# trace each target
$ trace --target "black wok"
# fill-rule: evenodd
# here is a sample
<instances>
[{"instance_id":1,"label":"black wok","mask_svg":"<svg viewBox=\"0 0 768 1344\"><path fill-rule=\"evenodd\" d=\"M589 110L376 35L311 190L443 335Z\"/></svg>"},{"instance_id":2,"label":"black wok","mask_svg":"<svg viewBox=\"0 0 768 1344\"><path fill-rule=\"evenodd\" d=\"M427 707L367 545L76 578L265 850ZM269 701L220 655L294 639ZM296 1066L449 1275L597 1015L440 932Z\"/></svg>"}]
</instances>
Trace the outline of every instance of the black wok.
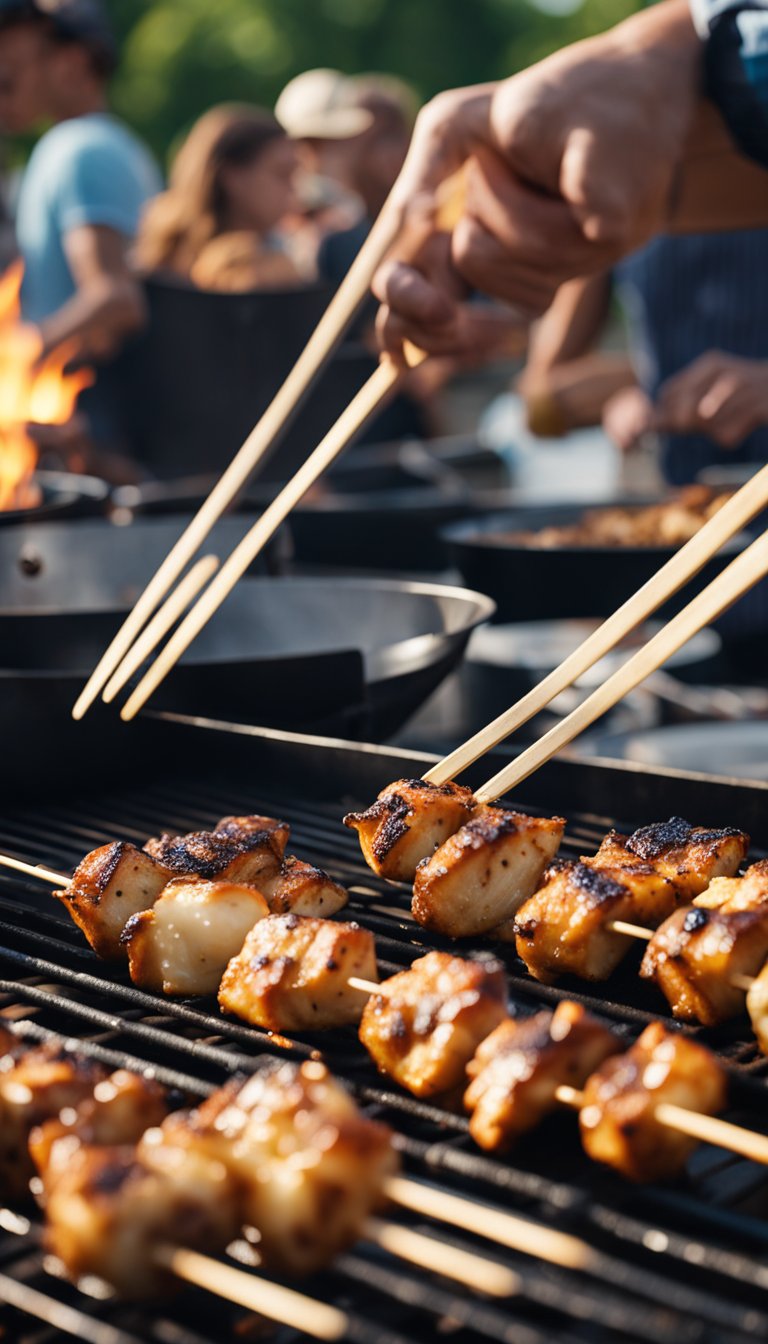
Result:
<instances>
[{"instance_id":1,"label":"black wok","mask_svg":"<svg viewBox=\"0 0 768 1344\"><path fill-rule=\"evenodd\" d=\"M560 547L552 549L528 545L511 535L552 525L568 525L579 521L587 507L582 503L524 506L478 519L464 520L445 528L441 535L467 584L492 596L497 605L497 621L585 618L608 616L675 554L670 547ZM704 567L694 583L697 591L720 572L744 542L736 539ZM659 610L665 618L679 609L693 595L690 584ZM615 500L605 507L635 507L641 500Z\"/></svg>"},{"instance_id":2,"label":"black wok","mask_svg":"<svg viewBox=\"0 0 768 1344\"><path fill-rule=\"evenodd\" d=\"M105 481L93 476L51 471L37 471L34 478L39 490L40 499L32 508L0 510L0 527L12 526L38 520L92 517L105 514L109 505L110 487Z\"/></svg>"}]
</instances>

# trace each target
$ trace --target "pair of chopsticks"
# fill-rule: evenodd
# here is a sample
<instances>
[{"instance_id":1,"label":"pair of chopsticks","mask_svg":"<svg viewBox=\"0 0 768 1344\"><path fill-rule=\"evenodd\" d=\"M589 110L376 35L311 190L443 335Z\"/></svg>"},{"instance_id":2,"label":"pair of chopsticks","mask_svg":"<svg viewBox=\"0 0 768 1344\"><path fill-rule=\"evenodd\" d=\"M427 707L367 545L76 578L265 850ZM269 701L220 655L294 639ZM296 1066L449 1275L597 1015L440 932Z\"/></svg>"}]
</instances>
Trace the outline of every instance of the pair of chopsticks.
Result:
<instances>
[{"instance_id":1,"label":"pair of chopsticks","mask_svg":"<svg viewBox=\"0 0 768 1344\"><path fill-rule=\"evenodd\" d=\"M730 540L768 505L768 466L764 467L739 489L669 561L553 671L509 709L430 769L423 778L438 785L452 779L532 718L618 644L629 633L688 582ZM768 530L744 550L653 637L570 714L485 783L474 795L480 803L490 803L513 789L665 663L682 646L768 574Z\"/></svg>"},{"instance_id":2,"label":"pair of chopsticks","mask_svg":"<svg viewBox=\"0 0 768 1344\"><path fill-rule=\"evenodd\" d=\"M335 350L352 318L368 295L374 273L398 237L403 221L402 195L397 183L353 264L281 388L199 510L157 570L98 663L72 709L73 719L81 719L102 691L105 701L111 702L197 597L196 602L121 710L122 719L131 720L152 695L294 507L394 391L403 374L426 358L423 353L410 346L405 349L405 370L386 357L349 404L339 419L222 565L215 555L204 556L185 574L163 606L159 606L301 404L312 383ZM435 227L448 231L456 224L464 189L463 169L445 181L437 194Z\"/></svg>"}]
</instances>

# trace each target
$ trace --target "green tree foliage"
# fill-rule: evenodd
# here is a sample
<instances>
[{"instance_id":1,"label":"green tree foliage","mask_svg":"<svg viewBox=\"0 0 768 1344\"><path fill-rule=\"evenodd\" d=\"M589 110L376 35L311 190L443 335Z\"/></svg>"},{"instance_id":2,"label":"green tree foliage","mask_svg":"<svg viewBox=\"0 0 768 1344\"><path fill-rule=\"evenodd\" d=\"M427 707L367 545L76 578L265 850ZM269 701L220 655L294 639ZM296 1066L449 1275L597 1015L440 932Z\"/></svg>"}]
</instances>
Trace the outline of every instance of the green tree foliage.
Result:
<instances>
[{"instance_id":1,"label":"green tree foliage","mask_svg":"<svg viewBox=\"0 0 768 1344\"><path fill-rule=\"evenodd\" d=\"M521 69L560 46L602 30L638 7L636 0L587 0L574 12L562 17L544 13L526 0L106 0L123 47L122 65L113 87L113 105L165 159L177 138L209 105L226 100L244 100L271 106L286 80L306 68L329 65L350 73L375 70L392 72L410 81L425 99L441 89L497 78Z\"/></svg>"}]
</instances>

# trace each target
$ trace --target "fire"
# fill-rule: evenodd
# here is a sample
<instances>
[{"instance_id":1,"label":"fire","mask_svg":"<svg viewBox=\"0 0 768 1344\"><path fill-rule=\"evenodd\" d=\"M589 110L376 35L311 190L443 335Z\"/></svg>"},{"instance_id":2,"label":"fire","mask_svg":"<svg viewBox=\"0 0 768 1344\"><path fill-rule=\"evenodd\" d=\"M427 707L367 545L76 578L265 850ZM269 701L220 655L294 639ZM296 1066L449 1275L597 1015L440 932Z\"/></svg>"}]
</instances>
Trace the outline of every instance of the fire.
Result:
<instances>
[{"instance_id":1,"label":"fire","mask_svg":"<svg viewBox=\"0 0 768 1344\"><path fill-rule=\"evenodd\" d=\"M39 452L28 431L30 425L64 424L72 418L79 392L93 382L93 371L83 368L71 373L64 370L76 353L72 345L64 345L40 361L41 341L36 329L21 322L19 297L23 271L21 262L12 265L0 279L0 510L31 507L38 502L39 492L33 478Z\"/></svg>"}]
</instances>

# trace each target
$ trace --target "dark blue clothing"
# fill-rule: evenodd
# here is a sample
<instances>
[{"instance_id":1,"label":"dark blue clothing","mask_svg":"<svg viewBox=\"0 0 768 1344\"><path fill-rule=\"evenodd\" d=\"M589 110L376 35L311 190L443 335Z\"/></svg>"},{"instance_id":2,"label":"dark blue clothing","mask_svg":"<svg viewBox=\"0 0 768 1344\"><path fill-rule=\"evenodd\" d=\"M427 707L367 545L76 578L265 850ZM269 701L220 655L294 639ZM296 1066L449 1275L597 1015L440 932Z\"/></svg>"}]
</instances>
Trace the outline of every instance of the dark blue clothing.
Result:
<instances>
[{"instance_id":1,"label":"dark blue clothing","mask_svg":"<svg viewBox=\"0 0 768 1344\"><path fill-rule=\"evenodd\" d=\"M746 358L768 360L768 229L675 237L661 236L617 265L615 274L630 326L630 343L636 362L636 373L644 388L653 398L661 384L707 351L717 349ZM661 466L666 480L677 486L693 481L703 468L718 463L768 462L768 426L756 430L736 450L723 450L702 433L669 436L663 441Z\"/></svg>"},{"instance_id":2,"label":"dark blue clothing","mask_svg":"<svg viewBox=\"0 0 768 1344\"><path fill-rule=\"evenodd\" d=\"M716 104L742 151L768 168L768 0L689 0L696 29L705 42L704 64L706 93Z\"/></svg>"}]
</instances>

